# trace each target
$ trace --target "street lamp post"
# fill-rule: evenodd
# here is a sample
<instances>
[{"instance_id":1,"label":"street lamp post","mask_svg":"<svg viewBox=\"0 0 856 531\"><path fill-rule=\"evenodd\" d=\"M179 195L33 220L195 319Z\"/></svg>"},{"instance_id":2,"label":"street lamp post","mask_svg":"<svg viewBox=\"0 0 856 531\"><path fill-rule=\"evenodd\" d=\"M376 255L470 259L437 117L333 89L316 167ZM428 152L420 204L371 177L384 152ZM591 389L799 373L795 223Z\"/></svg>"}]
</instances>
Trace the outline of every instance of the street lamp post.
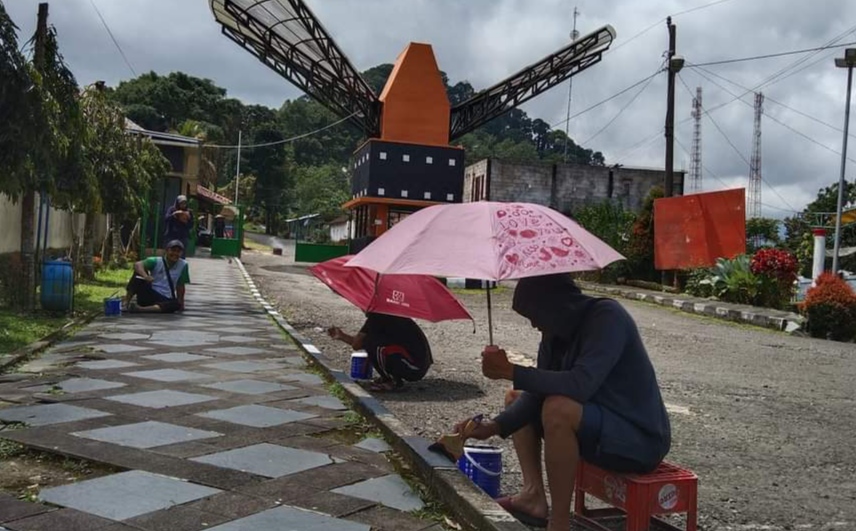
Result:
<instances>
[{"instance_id":1,"label":"street lamp post","mask_svg":"<svg viewBox=\"0 0 856 531\"><path fill-rule=\"evenodd\" d=\"M841 228L841 219L843 208L843 204L845 184L845 175L849 127L850 104L852 84L853 69L856 64L856 48L850 48L845 50L845 54L844 58L836 58L835 63L836 67L843 68L847 68L848 74L846 97L844 131L843 129L843 142L841 160L836 218L832 271L836 275L838 271Z\"/></svg>"}]
</instances>

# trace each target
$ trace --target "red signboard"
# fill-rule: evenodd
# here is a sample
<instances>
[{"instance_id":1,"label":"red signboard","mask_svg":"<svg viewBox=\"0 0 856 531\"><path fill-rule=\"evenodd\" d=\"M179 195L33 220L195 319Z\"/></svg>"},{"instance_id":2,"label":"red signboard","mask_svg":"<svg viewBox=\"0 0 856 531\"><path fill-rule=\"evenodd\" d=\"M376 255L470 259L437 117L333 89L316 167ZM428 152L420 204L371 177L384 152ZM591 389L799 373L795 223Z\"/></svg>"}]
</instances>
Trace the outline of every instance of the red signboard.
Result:
<instances>
[{"instance_id":1,"label":"red signboard","mask_svg":"<svg viewBox=\"0 0 856 531\"><path fill-rule=\"evenodd\" d=\"M225 205L231 203L230 199L226 197L216 193L202 186L196 186L196 195L202 197L211 201L217 203Z\"/></svg>"},{"instance_id":2,"label":"red signboard","mask_svg":"<svg viewBox=\"0 0 856 531\"><path fill-rule=\"evenodd\" d=\"M745 219L745 189L739 189L659 199L654 204L655 266L659 270L688 269L713 266L720 257L730 258L746 252Z\"/></svg>"}]
</instances>

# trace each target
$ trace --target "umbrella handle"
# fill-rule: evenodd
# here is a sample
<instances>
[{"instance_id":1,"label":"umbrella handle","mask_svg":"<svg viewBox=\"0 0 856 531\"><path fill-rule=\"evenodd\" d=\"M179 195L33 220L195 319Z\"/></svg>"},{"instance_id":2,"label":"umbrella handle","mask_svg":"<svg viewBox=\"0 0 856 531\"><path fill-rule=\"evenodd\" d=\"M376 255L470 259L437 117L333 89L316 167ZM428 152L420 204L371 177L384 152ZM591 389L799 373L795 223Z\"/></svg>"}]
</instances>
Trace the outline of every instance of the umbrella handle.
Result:
<instances>
[{"instance_id":1,"label":"umbrella handle","mask_svg":"<svg viewBox=\"0 0 856 531\"><path fill-rule=\"evenodd\" d=\"M493 339L492 320L491 295L491 285L490 281L488 281L486 290L487 300L488 319L489 335L489 344L494 345Z\"/></svg>"}]
</instances>

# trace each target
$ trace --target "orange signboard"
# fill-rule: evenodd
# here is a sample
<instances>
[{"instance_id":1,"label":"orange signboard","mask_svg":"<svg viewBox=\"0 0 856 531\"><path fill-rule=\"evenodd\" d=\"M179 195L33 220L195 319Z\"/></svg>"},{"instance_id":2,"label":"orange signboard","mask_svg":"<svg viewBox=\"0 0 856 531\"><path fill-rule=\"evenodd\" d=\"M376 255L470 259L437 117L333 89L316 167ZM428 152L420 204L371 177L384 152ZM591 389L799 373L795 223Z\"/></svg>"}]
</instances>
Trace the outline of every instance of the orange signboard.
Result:
<instances>
[{"instance_id":1,"label":"orange signboard","mask_svg":"<svg viewBox=\"0 0 856 531\"><path fill-rule=\"evenodd\" d=\"M745 219L745 189L729 190L658 199L654 204L655 266L658 270L688 269L713 266L720 257L730 258L746 252Z\"/></svg>"}]
</instances>

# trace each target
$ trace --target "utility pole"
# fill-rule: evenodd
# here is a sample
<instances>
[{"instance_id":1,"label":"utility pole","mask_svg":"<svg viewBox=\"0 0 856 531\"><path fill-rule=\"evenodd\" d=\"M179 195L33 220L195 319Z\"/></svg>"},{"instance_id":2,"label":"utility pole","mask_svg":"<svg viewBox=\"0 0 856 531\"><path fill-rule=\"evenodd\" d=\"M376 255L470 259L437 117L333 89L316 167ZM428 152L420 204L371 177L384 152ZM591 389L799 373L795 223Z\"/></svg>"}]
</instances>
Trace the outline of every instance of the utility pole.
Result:
<instances>
[{"instance_id":1,"label":"utility pole","mask_svg":"<svg viewBox=\"0 0 856 531\"><path fill-rule=\"evenodd\" d=\"M672 197L674 185L674 132L675 110L675 77L684 64L684 60L676 55L676 27L672 22L671 16L666 18L669 37L669 46L666 58L668 75L667 96L667 106L665 126L665 141L666 145L665 158L664 197ZM661 280L663 286L669 285L669 271L663 270ZM677 283L677 275L671 278Z\"/></svg>"},{"instance_id":2,"label":"utility pole","mask_svg":"<svg viewBox=\"0 0 856 531\"><path fill-rule=\"evenodd\" d=\"M669 34L669 46L667 54L668 79L667 98L667 107L665 129L666 150L665 157L665 165L664 196L669 197L673 196L674 180L674 131L675 109L675 77L682 67L684 62L682 58L676 56L676 27L672 22L671 17L667 17L667 26Z\"/></svg>"},{"instance_id":3,"label":"utility pole","mask_svg":"<svg viewBox=\"0 0 856 531\"><path fill-rule=\"evenodd\" d=\"M243 131L239 130L239 135L237 149L236 177L235 178L236 182L235 187L235 205L237 209L239 194L240 168L241 150L242 135L242 132Z\"/></svg>"},{"instance_id":4,"label":"utility pole","mask_svg":"<svg viewBox=\"0 0 856 531\"><path fill-rule=\"evenodd\" d=\"M843 140L836 212L835 234L832 269L833 274L838 274L839 257L841 233L841 218L843 213L844 193L846 186L846 181L845 177L847 154L850 114L850 104L852 88L853 72L853 68L856 67L856 48L850 48L845 50L845 54L844 58L835 58L835 64L837 68L846 68L848 72L847 81L845 112L845 121L843 131Z\"/></svg>"},{"instance_id":5,"label":"utility pole","mask_svg":"<svg viewBox=\"0 0 856 531\"><path fill-rule=\"evenodd\" d=\"M35 189L27 189L22 197L21 222L21 256L23 264L23 286L26 296L23 307L29 311L35 307L35 296L36 288L35 284L36 274L34 230L35 204ZM47 35L48 3L40 3L38 7L37 25L34 41L34 66L39 73L43 73L45 68L45 43Z\"/></svg>"},{"instance_id":6,"label":"utility pole","mask_svg":"<svg viewBox=\"0 0 856 531\"><path fill-rule=\"evenodd\" d=\"M565 125L565 133L563 161L566 163L568 162L569 130L569 125L571 114L572 91L573 81L573 76L569 80L569 89L567 111ZM570 36L572 42L576 41L579 37L579 33L577 29L577 19L580 13L575 5L573 13L573 28Z\"/></svg>"}]
</instances>

